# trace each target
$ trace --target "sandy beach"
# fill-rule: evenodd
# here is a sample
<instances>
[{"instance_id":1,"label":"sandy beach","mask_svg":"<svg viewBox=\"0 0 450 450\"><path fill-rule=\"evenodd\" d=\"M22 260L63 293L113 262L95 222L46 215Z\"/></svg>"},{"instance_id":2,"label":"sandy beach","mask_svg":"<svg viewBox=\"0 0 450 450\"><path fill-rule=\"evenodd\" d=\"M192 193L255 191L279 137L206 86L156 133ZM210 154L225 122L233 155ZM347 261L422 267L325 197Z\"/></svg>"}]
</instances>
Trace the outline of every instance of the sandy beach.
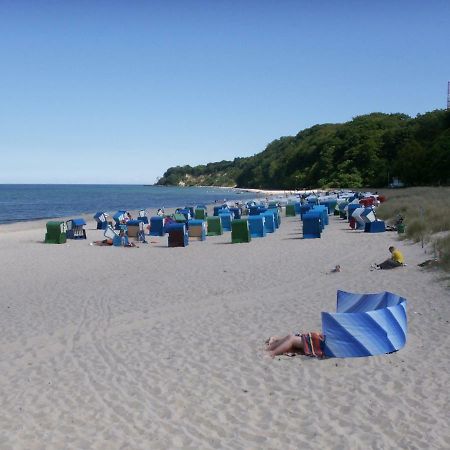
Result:
<instances>
[{"instance_id":1,"label":"sandy beach","mask_svg":"<svg viewBox=\"0 0 450 450\"><path fill-rule=\"evenodd\" d=\"M398 241L395 233L370 234L350 230L347 223L333 216L321 239L301 240L301 219L284 217L279 231L246 244L231 244L230 233L201 242L194 241L186 248L167 248L167 237L148 237L149 244L133 248L96 247L88 244L103 237L91 218L86 225L88 240L69 241L63 245L44 245L45 221L0 226L1 282L0 307L0 449L346 449L446 449L450 443L449 412L449 292L437 273L416 266L431 257L418 245ZM319 360L300 356L269 358L264 351L264 342L270 335L321 329L321 311L335 311L337 289L355 292L391 291L407 298L409 334L406 347L394 354L365 358ZM389 271L369 271L370 264L386 259L389 245L399 245L408 266ZM339 263L341 273L329 273Z\"/></svg>"}]
</instances>

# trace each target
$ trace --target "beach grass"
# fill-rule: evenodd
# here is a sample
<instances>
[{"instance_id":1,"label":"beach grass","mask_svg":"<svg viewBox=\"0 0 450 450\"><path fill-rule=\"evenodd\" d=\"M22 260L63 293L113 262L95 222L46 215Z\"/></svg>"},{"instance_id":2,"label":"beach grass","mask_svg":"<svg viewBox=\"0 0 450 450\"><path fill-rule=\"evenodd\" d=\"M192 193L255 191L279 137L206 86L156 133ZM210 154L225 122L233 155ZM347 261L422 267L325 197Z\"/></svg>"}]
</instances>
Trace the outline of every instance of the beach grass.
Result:
<instances>
[{"instance_id":1,"label":"beach grass","mask_svg":"<svg viewBox=\"0 0 450 450\"><path fill-rule=\"evenodd\" d=\"M422 246L429 245L434 251L434 255L439 261L439 266L450 274L450 187L416 187L412 188L386 190L381 194L386 195L387 201L381 204L377 211L378 217L393 224L400 214L404 219L405 229L404 238L416 243L420 242Z\"/></svg>"}]
</instances>

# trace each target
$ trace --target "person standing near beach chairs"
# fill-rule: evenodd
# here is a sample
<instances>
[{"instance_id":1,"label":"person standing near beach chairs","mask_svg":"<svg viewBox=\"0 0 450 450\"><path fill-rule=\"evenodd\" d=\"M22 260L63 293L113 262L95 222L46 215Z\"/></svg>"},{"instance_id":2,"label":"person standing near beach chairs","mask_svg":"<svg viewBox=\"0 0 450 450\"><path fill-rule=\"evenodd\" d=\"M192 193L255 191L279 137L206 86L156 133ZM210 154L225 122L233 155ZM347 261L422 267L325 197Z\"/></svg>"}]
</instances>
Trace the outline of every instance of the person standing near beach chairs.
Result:
<instances>
[{"instance_id":1,"label":"person standing near beach chairs","mask_svg":"<svg viewBox=\"0 0 450 450\"><path fill-rule=\"evenodd\" d=\"M393 246L389 246L389 250L391 253L391 258L388 259L379 264L375 264L371 265L372 269L383 270L391 269L405 265L404 261L404 257L402 253L397 249Z\"/></svg>"}]
</instances>

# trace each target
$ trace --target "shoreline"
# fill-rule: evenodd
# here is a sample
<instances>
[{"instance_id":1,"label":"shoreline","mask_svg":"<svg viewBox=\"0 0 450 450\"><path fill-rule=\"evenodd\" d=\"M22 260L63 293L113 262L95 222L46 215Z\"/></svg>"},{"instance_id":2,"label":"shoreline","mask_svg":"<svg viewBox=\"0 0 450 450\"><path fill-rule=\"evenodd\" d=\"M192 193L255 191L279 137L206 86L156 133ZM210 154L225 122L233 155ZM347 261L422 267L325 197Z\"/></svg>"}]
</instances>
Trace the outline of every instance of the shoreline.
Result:
<instances>
[{"instance_id":1,"label":"shoreline","mask_svg":"<svg viewBox=\"0 0 450 450\"><path fill-rule=\"evenodd\" d=\"M34 226L33 223L44 223L45 228L45 222L57 220L67 220L78 217L90 220L97 211L104 211L111 215L115 213L118 209L111 209L105 210L98 206L91 211L76 212L71 214L64 214L53 216L25 219L20 218L8 221L0 224L0 230L5 230L15 226L16 225L20 228L27 228L27 226ZM173 206L167 206L167 202L162 200L160 205L152 207L145 208L148 212L152 211L156 212L158 208L163 207L167 209L174 209L185 206L185 204L194 204L206 202L208 204L213 204L213 198L221 196L221 192L215 193L208 193L205 195L206 201L200 199L194 199L185 202L181 201L180 204ZM217 187L211 187L203 186L198 188L208 189L210 188L221 189ZM129 208L130 211L137 212L139 208ZM224 189L235 192L235 189L225 187ZM168 199L169 204L175 203L173 199ZM236 198L235 201L243 200L240 198ZM145 206L145 200L141 203ZM20 201L17 201L17 205L20 205ZM98 185L101 186L111 186L109 185ZM124 185L127 186L135 186L133 185ZM68 185L60 185L64 187ZM173 188L179 189L177 186ZM199 193L199 197L201 197L201 193Z\"/></svg>"}]
</instances>

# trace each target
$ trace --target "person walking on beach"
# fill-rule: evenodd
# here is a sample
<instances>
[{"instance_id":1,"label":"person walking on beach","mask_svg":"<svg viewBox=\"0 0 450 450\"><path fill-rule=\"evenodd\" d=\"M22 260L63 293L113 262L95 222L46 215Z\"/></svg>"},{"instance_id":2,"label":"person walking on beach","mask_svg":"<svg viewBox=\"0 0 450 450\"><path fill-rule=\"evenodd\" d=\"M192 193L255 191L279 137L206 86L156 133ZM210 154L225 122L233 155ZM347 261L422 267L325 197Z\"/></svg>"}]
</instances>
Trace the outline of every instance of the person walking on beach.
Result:
<instances>
[{"instance_id":1,"label":"person walking on beach","mask_svg":"<svg viewBox=\"0 0 450 450\"><path fill-rule=\"evenodd\" d=\"M393 246L389 246L389 250L391 254L391 258L388 259L379 264L373 264L372 267L373 269L382 270L386 270L391 269L405 265L404 261L404 257L402 253L397 249Z\"/></svg>"}]
</instances>

